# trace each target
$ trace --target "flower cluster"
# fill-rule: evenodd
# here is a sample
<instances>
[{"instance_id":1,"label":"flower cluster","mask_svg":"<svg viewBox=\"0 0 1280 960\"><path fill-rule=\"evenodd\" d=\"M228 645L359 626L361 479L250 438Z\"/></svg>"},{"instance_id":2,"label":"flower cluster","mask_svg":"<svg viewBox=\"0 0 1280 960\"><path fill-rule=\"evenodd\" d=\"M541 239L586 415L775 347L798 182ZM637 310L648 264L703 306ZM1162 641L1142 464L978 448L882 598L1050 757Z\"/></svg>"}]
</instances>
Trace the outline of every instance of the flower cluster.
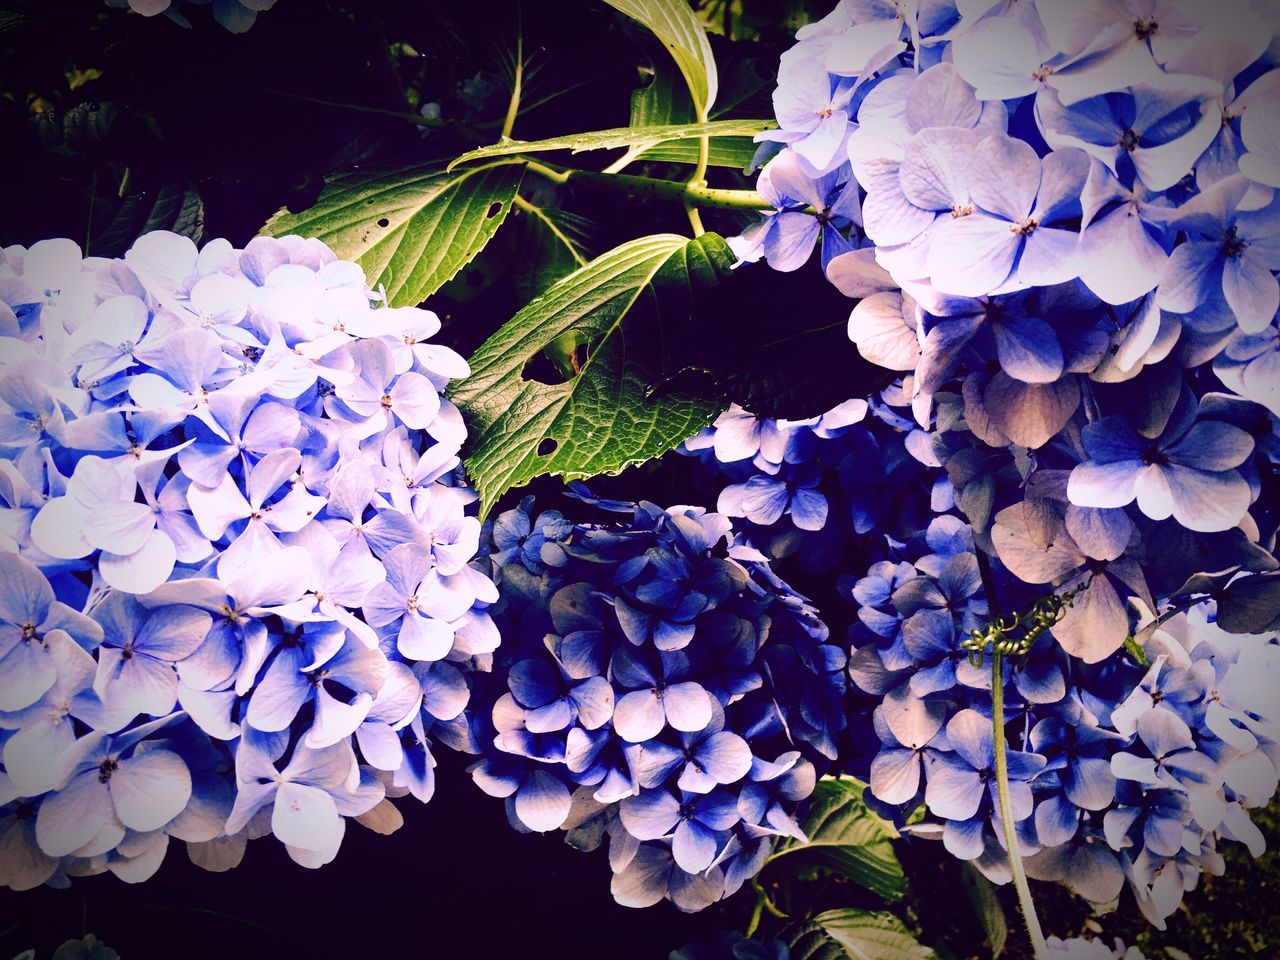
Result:
<instances>
[{"instance_id":1,"label":"flower cluster","mask_svg":"<svg viewBox=\"0 0 1280 960\"><path fill-rule=\"evenodd\" d=\"M717 488L716 511L733 519L737 547L756 551L772 561L796 554L807 570L825 570L837 565L856 536L877 532L904 539L927 523L932 511L951 507L950 484L929 446L927 434L889 405L903 402L901 389L891 387L878 398L849 400L815 418L784 420L756 416L735 405L708 427L682 444L678 451L697 458Z\"/></svg>"},{"instance_id":2,"label":"flower cluster","mask_svg":"<svg viewBox=\"0 0 1280 960\"><path fill-rule=\"evenodd\" d=\"M211 6L213 16L224 28L233 33L244 33L253 26L259 13L271 9L277 0L106 0L109 6L121 8L127 7L134 12L146 17L164 16L182 27L190 28L192 24L180 8L184 3L196 6Z\"/></svg>"},{"instance_id":3,"label":"flower cluster","mask_svg":"<svg viewBox=\"0 0 1280 960\"><path fill-rule=\"evenodd\" d=\"M1153 622L1143 656L1152 658L1148 671L1126 656L1093 667L1067 655L1045 630L1005 666L1009 797L1029 875L1062 882L1094 903L1115 899L1127 878L1144 913L1153 923L1162 924L1203 871L1222 872L1216 839L1237 839L1258 856L1263 838L1247 812L1271 801L1280 768L1280 644L1275 636L1232 636L1211 622L1209 604ZM850 672L858 689L881 699L872 716L880 746L868 766L870 792L885 805L911 807L922 803L940 823L945 849L1003 881L1008 877L993 771L991 666L971 663L972 641L991 619L969 530L954 516L936 518L922 539L875 563L852 589L860 608Z\"/></svg>"},{"instance_id":4,"label":"flower cluster","mask_svg":"<svg viewBox=\"0 0 1280 960\"><path fill-rule=\"evenodd\" d=\"M535 513L531 497L497 518L492 527L493 562L503 595L494 615L503 632L502 662L510 665L493 690L492 728L480 737L484 757L472 768L477 783L491 795L506 797L512 824L540 832L567 827L571 844L591 848L609 835L614 897L623 904L642 907L668 897L679 909L697 910L733 892L760 869L778 836L803 836L795 818L796 806L813 791L817 773L837 756L836 737L844 727L845 654L805 600L775 578L763 562L734 560L728 542L729 518L699 509L597 501L578 491L590 504L627 515L616 522L573 523L557 510Z\"/></svg>"},{"instance_id":5,"label":"flower cluster","mask_svg":"<svg viewBox=\"0 0 1280 960\"><path fill-rule=\"evenodd\" d=\"M121 260L85 259L69 239L4 249L0 261L0 742L0 821L6 851L0 881L18 889L105 869L134 882L158 868L170 837L187 841L193 860L219 870L238 863L246 838L273 832L297 862L314 867L334 858L349 816L383 828L398 819L383 799L409 793L425 801L433 790L430 737L465 738L468 689L461 668L497 648L498 635L484 608L498 598L493 582L467 565L478 549L480 524L465 512L474 495L456 480L464 424L441 390L468 367L451 349L428 342L440 324L427 310L378 308L361 269L314 240L256 238L242 250L161 232L143 235Z\"/></svg>"},{"instance_id":6,"label":"flower cluster","mask_svg":"<svg viewBox=\"0 0 1280 960\"><path fill-rule=\"evenodd\" d=\"M774 100L779 127L760 138L785 145L761 171L760 190L776 207L735 243L740 257L794 270L821 239L826 278L856 302L848 331L863 356L902 375L897 388L917 427L903 442L945 469L951 499L921 537L892 540L852 591L859 608L851 675L878 703L874 719L882 746L870 767L871 792L889 804L923 803L941 820L947 848L1000 874L1004 854L991 795L991 677L967 658L986 644L1019 652L1008 665L1011 796L1030 872L1066 881L1097 902L1116 896L1127 876L1149 918L1162 922L1201 872L1218 870L1217 837L1260 843L1245 811L1274 795L1274 638L1266 631L1280 607L1274 571L1280 383L1280 203L1274 133L1280 126L1275 12L1220 11L1174 3L877 4L843 1L783 55ZM1001 605L1026 616L1018 624L988 616L975 550L990 562ZM1256 633L1235 638L1217 627L1218 618ZM1234 604L1238 592L1258 598L1253 614ZM1135 656L1153 662L1145 680Z\"/></svg>"},{"instance_id":7,"label":"flower cluster","mask_svg":"<svg viewBox=\"0 0 1280 960\"><path fill-rule=\"evenodd\" d=\"M849 321L849 334L867 358L904 374L902 388L953 482L957 499L988 549L997 514L1057 513L1071 536L1067 552L1093 563L1124 564L1130 534L1165 524L1207 534L1241 528L1253 542L1266 544L1275 521L1250 514L1272 481L1256 465L1275 458L1277 330L1280 206L1268 132L1280 121L1272 47L1274 20L1121 4L1102 7L1050 3L982 6L964 14L944 2L902 14L895 5L841 3L830 16L799 31L797 44L783 56L775 100L780 129L761 135L787 144L760 175L768 187L775 167L819 185L847 166L860 196L858 236L836 238L825 263L828 279L858 302ZM832 235L840 221L815 202L816 217L782 203L745 237L764 237L760 250L781 270L798 264L790 236L805 215ZM993 549L1026 582L1060 584L1082 572L1065 561L1030 570L1018 544ZM1092 660L1107 656L1128 630L1109 629L1072 650ZM1099 599L1092 607L1115 628L1124 611ZM1130 577L1130 594L1149 599L1147 586ZM1022 493L1035 480L1035 502Z\"/></svg>"}]
</instances>

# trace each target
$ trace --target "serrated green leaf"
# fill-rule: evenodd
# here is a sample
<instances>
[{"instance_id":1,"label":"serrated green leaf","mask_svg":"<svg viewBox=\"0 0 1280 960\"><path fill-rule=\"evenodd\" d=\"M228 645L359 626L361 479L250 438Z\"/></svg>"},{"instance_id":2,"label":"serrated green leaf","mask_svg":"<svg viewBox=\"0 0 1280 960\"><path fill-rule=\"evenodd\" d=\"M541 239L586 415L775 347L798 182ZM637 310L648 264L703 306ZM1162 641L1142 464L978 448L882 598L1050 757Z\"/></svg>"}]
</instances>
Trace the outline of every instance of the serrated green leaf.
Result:
<instances>
[{"instance_id":1,"label":"serrated green leaf","mask_svg":"<svg viewBox=\"0 0 1280 960\"><path fill-rule=\"evenodd\" d=\"M929 960L936 956L933 950L919 943L898 917L886 912L876 912L851 909L825 911L813 919L813 923L820 927L844 948L848 956L854 960Z\"/></svg>"},{"instance_id":2,"label":"serrated green leaf","mask_svg":"<svg viewBox=\"0 0 1280 960\"><path fill-rule=\"evenodd\" d=\"M623 244L559 281L542 297L529 304L478 349L471 359L472 374L451 391L471 431L467 467L485 513L505 491L546 473L573 479L614 472L665 453L707 423L722 405L685 391L651 391L669 369L663 352L666 341L678 342L678 331L663 327L688 322L694 292L726 275L734 257L720 236L708 233L694 240L674 235L648 236ZM576 375L561 384L523 379L524 367L552 343L571 336L592 347Z\"/></svg>"},{"instance_id":3,"label":"serrated green leaf","mask_svg":"<svg viewBox=\"0 0 1280 960\"><path fill-rule=\"evenodd\" d=\"M1008 937L1008 923L993 884L968 862L962 862L962 880L991 949L991 958L998 958L1003 953Z\"/></svg>"},{"instance_id":4,"label":"serrated green leaf","mask_svg":"<svg viewBox=\"0 0 1280 960\"><path fill-rule=\"evenodd\" d=\"M262 232L275 237L293 233L321 238L342 258L360 262L372 287L384 286L391 306L415 306L453 277L481 251L507 216L523 173L523 165L508 162L489 164L448 173L436 167L412 166L373 171L358 170L332 177L312 208L295 214L283 209L267 222Z\"/></svg>"},{"instance_id":5,"label":"serrated green leaf","mask_svg":"<svg viewBox=\"0 0 1280 960\"><path fill-rule=\"evenodd\" d=\"M839 777L819 780L802 827L808 839L807 844L788 837L778 844L765 865L792 860L817 863L846 877L890 902L900 899L906 892L906 878L890 841L898 836L893 826L871 811L861 798L865 785L853 778Z\"/></svg>"},{"instance_id":6,"label":"serrated green leaf","mask_svg":"<svg viewBox=\"0 0 1280 960\"><path fill-rule=\"evenodd\" d=\"M667 142L701 138L705 136L734 137L752 137L761 130L770 129L777 125L773 121L753 119L738 119L701 123L675 124L640 128L626 127L572 134L539 141L508 140L464 153L449 164L449 171L471 161L511 155L562 150L568 150L574 153L600 149L648 147Z\"/></svg>"},{"instance_id":7,"label":"serrated green leaf","mask_svg":"<svg viewBox=\"0 0 1280 960\"><path fill-rule=\"evenodd\" d=\"M670 52L685 79L691 93L697 115L706 117L718 93L718 79L716 65L706 34L693 11L684 0L606 0L609 5L649 28Z\"/></svg>"}]
</instances>

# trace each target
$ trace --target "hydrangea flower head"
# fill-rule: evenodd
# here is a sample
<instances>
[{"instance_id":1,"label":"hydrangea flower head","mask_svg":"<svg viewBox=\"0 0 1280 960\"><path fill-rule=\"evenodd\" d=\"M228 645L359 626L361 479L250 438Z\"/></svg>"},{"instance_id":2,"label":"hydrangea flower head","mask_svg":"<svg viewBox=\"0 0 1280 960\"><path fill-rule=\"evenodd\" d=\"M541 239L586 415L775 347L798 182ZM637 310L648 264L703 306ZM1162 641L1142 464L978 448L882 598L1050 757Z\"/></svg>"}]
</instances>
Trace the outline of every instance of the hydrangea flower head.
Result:
<instances>
[{"instance_id":1,"label":"hydrangea flower head","mask_svg":"<svg viewBox=\"0 0 1280 960\"><path fill-rule=\"evenodd\" d=\"M7 810L28 825L15 834L30 868L8 878L17 887L108 869L133 882L158 869L170 836L191 843L194 857L221 870L236 863L247 837L273 831L300 864L316 867L334 857L347 821L404 792L429 798L430 734L458 726L468 698L462 671L498 644L485 607L498 598L492 581L468 565L478 548L479 522L465 513L475 496L458 481L458 412L439 394L451 375L467 372L450 350L426 343L439 324L429 311L380 308L360 269L313 240L257 238L242 251L216 240L199 250L186 237L154 232L141 237L121 261L83 260L70 240L6 249L1 272L26 306L6 328L0 375L4 530L0 707Z\"/></svg>"}]
</instances>

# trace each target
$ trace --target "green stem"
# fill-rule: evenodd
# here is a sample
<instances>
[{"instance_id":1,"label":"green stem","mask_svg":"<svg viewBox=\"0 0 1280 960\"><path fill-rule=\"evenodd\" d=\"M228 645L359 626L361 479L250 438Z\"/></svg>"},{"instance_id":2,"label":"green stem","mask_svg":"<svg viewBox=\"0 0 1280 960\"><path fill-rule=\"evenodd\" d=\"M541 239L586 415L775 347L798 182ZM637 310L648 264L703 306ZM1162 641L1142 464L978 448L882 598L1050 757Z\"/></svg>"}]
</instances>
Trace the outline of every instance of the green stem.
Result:
<instances>
[{"instance_id":1,"label":"green stem","mask_svg":"<svg viewBox=\"0 0 1280 960\"><path fill-rule=\"evenodd\" d=\"M1009 788L1006 735L1004 716L1003 655L992 648L992 728L998 805L1013 882L1036 960L1047 960L1048 950L1027 880L1019 847ZM988 616L994 620L1000 617L993 576L988 557L980 547L975 551L988 606Z\"/></svg>"},{"instance_id":2,"label":"green stem","mask_svg":"<svg viewBox=\"0 0 1280 960\"><path fill-rule=\"evenodd\" d=\"M688 188L706 188L706 174L709 158L709 138L706 134L698 138L698 157L697 162L688 182ZM683 202L695 236L701 236L705 231L694 198L687 193ZM707 111L704 109L699 111L698 122L705 124L708 120Z\"/></svg>"},{"instance_id":3,"label":"green stem","mask_svg":"<svg viewBox=\"0 0 1280 960\"><path fill-rule=\"evenodd\" d=\"M633 195L658 197L681 202L692 201L701 207L765 211L775 209L774 205L752 190L718 189L695 184L622 174L562 168L525 158L526 169L558 184L573 183L586 187L622 191ZM817 215L817 211L810 206L799 212Z\"/></svg>"},{"instance_id":4,"label":"green stem","mask_svg":"<svg viewBox=\"0 0 1280 960\"><path fill-rule=\"evenodd\" d=\"M500 135L500 141L504 141L510 138L520 105L522 86L523 60L523 39L519 5L517 5L517 26L516 49L512 90Z\"/></svg>"},{"instance_id":5,"label":"green stem","mask_svg":"<svg viewBox=\"0 0 1280 960\"><path fill-rule=\"evenodd\" d=\"M1004 724L1003 672L1003 656L993 650L992 697L995 768L999 808L1013 880L1035 957L1039 960L1047 960L1048 950L1027 880L1020 852L1010 797Z\"/></svg>"}]
</instances>

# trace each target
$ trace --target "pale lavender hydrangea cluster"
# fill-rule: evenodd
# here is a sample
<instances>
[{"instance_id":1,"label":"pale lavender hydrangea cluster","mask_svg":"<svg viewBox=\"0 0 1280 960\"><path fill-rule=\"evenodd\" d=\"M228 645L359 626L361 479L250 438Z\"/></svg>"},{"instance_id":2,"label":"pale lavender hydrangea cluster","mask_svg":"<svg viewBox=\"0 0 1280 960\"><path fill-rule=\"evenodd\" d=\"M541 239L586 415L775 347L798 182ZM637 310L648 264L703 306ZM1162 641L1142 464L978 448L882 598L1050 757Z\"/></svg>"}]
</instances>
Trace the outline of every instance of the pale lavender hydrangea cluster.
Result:
<instances>
[{"instance_id":1,"label":"pale lavender hydrangea cluster","mask_svg":"<svg viewBox=\"0 0 1280 960\"><path fill-rule=\"evenodd\" d=\"M171 838L186 841L193 861L222 870L240 861L246 839L271 833L306 867L333 860L350 817L386 832L400 820L385 799L410 793L425 802L433 791L431 741L466 739L467 667L491 654L500 638L484 608L498 598L493 582L469 565L478 548L480 522L467 513L474 496L458 479L463 420L440 391L469 368L460 355L431 341L440 323L428 310L382 307L357 264L342 261L317 240L256 238L242 250L216 240L199 249L185 237L159 231L142 236L122 259L84 258L74 241L52 240L0 251L0 838L0 882L18 889L108 870L131 882L155 873Z\"/></svg>"}]
</instances>

